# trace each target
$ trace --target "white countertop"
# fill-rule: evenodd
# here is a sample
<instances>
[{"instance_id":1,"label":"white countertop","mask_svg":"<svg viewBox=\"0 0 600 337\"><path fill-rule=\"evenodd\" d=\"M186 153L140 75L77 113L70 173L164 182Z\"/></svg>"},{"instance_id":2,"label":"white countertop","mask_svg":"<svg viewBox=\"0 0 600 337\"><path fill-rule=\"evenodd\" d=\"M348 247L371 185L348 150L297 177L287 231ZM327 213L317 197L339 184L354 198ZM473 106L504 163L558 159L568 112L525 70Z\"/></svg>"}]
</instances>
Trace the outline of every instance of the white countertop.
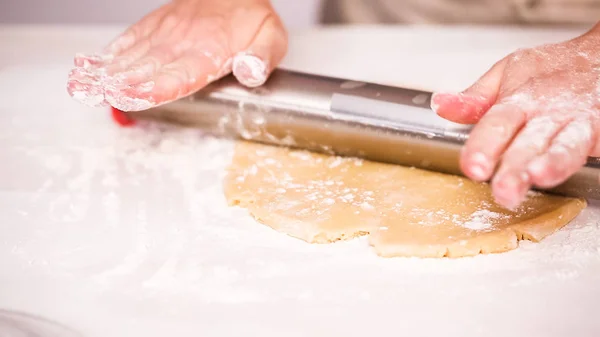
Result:
<instances>
[{"instance_id":1,"label":"white countertop","mask_svg":"<svg viewBox=\"0 0 600 337\"><path fill-rule=\"evenodd\" d=\"M74 52L95 50L115 35L120 29L97 27L0 26L0 307L38 315L62 323L88 337L221 336L491 336L600 336L600 207L591 205L571 225L538 244L524 242L519 249L504 254L452 260L388 259L377 258L364 239L329 245L310 245L278 233L251 220L244 211L226 207L219 182L232 150L228 141L207 138L192 130L120 129L111 122L107 109L89 109L69 99L64 86ZM469 84L499 58L517 48L570 38L578 31L513 30L458 28L364 28L318 30L294 34L285 67L334 76L421 88L458 90Z\"/></svg>"}]
</instances>

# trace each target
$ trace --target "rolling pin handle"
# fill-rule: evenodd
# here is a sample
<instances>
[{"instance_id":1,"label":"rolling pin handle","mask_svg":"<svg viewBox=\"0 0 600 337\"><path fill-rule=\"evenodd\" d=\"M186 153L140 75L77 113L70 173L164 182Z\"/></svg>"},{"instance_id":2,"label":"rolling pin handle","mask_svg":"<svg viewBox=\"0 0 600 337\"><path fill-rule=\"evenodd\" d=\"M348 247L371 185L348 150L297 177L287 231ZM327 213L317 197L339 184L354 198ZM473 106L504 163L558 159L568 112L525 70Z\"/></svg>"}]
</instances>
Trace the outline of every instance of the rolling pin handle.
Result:
<instances>
[{"instance_id":1,"label":"rolling pin handle","mask_svg":"<svg viewBox=\"0 0 600 337\"><path fill-rule=\"evenodd\" d=\"M124 127L129 127L134 125L135 124L135 120L133 119L124 112L120 110L113 107L111 107L111 112L112 118L119 126Z\"/></svg>"}]
</instances>

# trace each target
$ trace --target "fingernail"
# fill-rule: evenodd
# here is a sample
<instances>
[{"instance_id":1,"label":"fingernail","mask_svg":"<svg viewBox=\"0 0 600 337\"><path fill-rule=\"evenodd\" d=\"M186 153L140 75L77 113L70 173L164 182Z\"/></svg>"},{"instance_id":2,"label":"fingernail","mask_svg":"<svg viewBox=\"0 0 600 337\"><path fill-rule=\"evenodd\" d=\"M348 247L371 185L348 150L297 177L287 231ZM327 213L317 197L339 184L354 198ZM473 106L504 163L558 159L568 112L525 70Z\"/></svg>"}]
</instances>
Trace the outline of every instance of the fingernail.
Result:
<instances>
[{"instance_id":1,"label":"fingernail","mask_svg":"<svg viewBox=\"0 0 600 337\"><path fill-rule=\"evenodd\" d=\"M118 52L125 47L134 43L137 37L133 34L123 34L110 43L110 45L104 49L104 53L107 54L113 54Z\"/></svg>"},{"instance_id":2,"label":"fingernail","mask_svg":"<svg viewBox=\"0 0 600 337\"><path fill-rule=\"evenodd\" d=\"M430 104L430 108L437 114L439 108L438 97L439 94L438 93L434 93L431 98Z\"/></svg>"},{"instance_id":3,"label":"fingernail","mask_svg":"<svg viewBox=\"0 0 600 337\"><path fill-rule=\"evenodd\" d=\"M218 79L219 78L230 73L232 70L233 62L233 58L228 58L221 67L217 75Z\"/></svg>"},{"instance_id":4,"label":"fingernail","mask_svg":"<svg viewBox=\"0 0 600 337\"><path fill-rule=\"evenodd\" d=\"M510 210L514 210L521 204L525 197L529 186L530 178L527 173L523 172L522 174L518 175L511 174L502 176L494 180L493 184L493 193L496 202Z\"/></svg>"},{"instance_id":5,"label":"fingernail","mask_svg":"<svg viewBox=\"0 0 600 337\"><path fill-rule=\"evenodd\" d=\"M135 97L142 92L136 87L135 89L131 88L122 90L110 88L106 89L105 96L106 101L113 107L123 111L139 111L146 110L156 105L154 101L150 98L146 99Z\"/></svg>"},{"instance_id":6,"label":"fingernail","mask_svg":"<svg viewBox=\"0 0 600 337\"><path fill-rule=\"evenodd\" d=\"M72 69L69 73L68 77L70 81L76 81L85 84L91 84L100 85L100 76L94 72L81 67L77 67Z\"/></svg>"},{"instance_id":7,"label":"fingernail","mask_svg":"<svg viewBox=\"0 0 600 337\"><path fill-rule=\"evenodd\" d=\"M153 81L149 81L136 85L137 91L140 93L147 93L152 91L155 85L155 82Z\"/></svg>"},{"instance_id":8,"label":"fingernail","mask_svg":"<svg viewBox=\"0 0 600 337\"><path fill-rule=\"evenodd\" d=\"M547 160L543 157L539 157L534 159L528 164L527 170L529 174L535 177L539 177L543 176L545 171L546 171L547 165Z\"/></svg>"},{"instance_id":9,"label":"fingernail","mask_svg":"<svg viewBox=\"0 0 600 337\"><path fill-rule=\"evenodd\" d=\"M85 68L83 69L88 69L92 67L97 66L110 61L115 57L110 54L94 53L90 54L86 53L77 53L74 60L75 66Z\"/></svg>"},{"instance_id":10,"label":"fingernail","mask_svg":"<svg viewBox=\"0 0 600 337\"><path fill-rule=\"evenodd\" d=\"M527 172L534 178L536 186L543 187L552 187L557 185L562 182L565 176L565 171L567 170L569 161L567 159L560 162L556 162L550 163L549 159L546 155L536 158L528 165Z\"/></svg>"},{"instance_id":11,"label":"fingernail","mask_svg":"<svg viewBox=\"0 0 600 337\"><path fill-rule=\"evenodd\" d=\"M476 180L477 180L481 181L486 179L486 172L482 166L478 165L472 165L470 168L470 173L472 177Z\"/></svg>"},{"instance_id":12,"label":"fingernail","mask_svg":"<svg viewBox=\"0 0 600 337\"><path fill-rule=\"evenodd\" d=\"M87 106L94 107L105 106L106 104L104 93L102 88L93 85L81 83L77 81L69 81L67 84L67 90L70 96L77 101Z\"/></svg>"},{"instance_id":13,"label":"fingernail","mask_svg":"<svg viewBox=\"0 0 600 337\"><path fill-rule=\"evenodd\" d=\"M104 79L105 85L117 88L122 88L127 86L126 80L128 79L127 73L118 73L111 76L108 76Z\"/></svg>"},{"instance_id":14,"label":"fingernail","mask_svg":"<svg viewBox=\"0 0 600 337\"><path fill-rule=\"evenodd\" d=\"M236 54L233 60L233 72L238 81L244 85L250 87L257 87L265 83L267 78L267 64L258 57L246 52Z\"/></svg>"},{"instance_id":15,"label":"fingernail","mask_svg":"<svg viewBox=\"0 0 600 337\"><path fill-rule=\"evenodd\" d=\"M476 152L470 156L469 162L470 160L469 172L473 179L483 181L489 179L490 171L490 162L488 158L484 154L480 152Z\"/></svg>"},{"instance_id":16,"label":"fingernail","mask_svg":"<svg viewBox=\"0 0 600 337\"><path fill-rule=\"evenodd\" d=\"M457 96L457 94L444 92L437 92L439 93L434 93L431 98L430 108L437 114L441 103L449 98L453 98Z\"/></svg>"}]
</instances>

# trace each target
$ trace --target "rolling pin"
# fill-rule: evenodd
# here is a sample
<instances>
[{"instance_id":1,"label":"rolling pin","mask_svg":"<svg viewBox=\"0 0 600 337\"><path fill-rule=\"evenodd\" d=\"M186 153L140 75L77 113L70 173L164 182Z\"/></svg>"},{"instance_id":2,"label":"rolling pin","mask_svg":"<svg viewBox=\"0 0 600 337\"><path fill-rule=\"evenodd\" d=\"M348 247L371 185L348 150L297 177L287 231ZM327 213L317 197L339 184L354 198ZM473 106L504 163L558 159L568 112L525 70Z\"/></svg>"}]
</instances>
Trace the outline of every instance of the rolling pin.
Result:
<instances>
[{"instance_id":1,"label":"rolling pin","mask_svg":"<svg viewBox=\"0 0 600 337\"><path fill-rule=\"evenodd\" d=\"M137 120L153 120L197 128L216 136L253 141L273 145L285 146L334 155L357 157L375 161L419 168L444 173L464 176L459 166L459 155L461 147L468 138L472 126L453 123L438 116L430 107L432 92L423 91L308 74L277 68L263 86L256 88L245 88L231 75L214 82L192 95L148 110L125 112L126 118ZM588 158L587 164L563 184L549 189L535 189L566 196L600 200L600 158Z\"/></svg>"}]
</instances>

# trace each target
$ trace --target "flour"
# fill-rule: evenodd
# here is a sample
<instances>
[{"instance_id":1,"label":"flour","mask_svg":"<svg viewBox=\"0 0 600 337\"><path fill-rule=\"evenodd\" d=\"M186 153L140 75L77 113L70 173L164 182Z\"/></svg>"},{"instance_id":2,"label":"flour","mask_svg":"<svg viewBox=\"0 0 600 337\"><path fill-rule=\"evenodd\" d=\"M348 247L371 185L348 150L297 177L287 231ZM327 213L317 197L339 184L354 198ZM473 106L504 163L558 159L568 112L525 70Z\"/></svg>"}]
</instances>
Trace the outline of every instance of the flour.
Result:
<instances>
[{"instance_id":1,"label":"flour","mask_svg":"<svg viewBox=\"0 0 600 337\"><path fill-rule=\"evenodd\" d=\"M7 95L20 99L0 102L0 111L6 115L19 111L19 124L6 123L1 134L11 163L28 170L25 176L9 174L0 175L1 202L6 203L0 227L0 261L7 272L2 280L27 280L60 286L64 293L82 297L74 301L57 293L57 303L104 303L115 302L116 315L138 314L140 305L162 312L161 319L192 309L187 304L234 304L294 305L308 296L323 302L326 297L335 303L364 305L375 301L423 304L422 294L443 292L462 297L475 292L493 299L499 288L521 293L544 286L555 286L557 281L571 275L570 283L591 276L600 261L600 215L595 208L588 209L572 224L538 244L522 242L519 249L503 254L453 260L437 260L413 258L382 259L373 255L365 238L328 245L311 245L278 233L252 220L245 211L228 207L223 196L222 179L234 148L231 142L204 136L200 132L141 123L132 129L118 129L107 123L108 118L95 110L83 110L66 97L49 120L40 121L39 113L63 94L63 69L48 70L41 67L28 70L19 68L1 73L0 84ZM279 187L291 194L295 189L310 188L316 202L325 199L323 190L335 190L330 199L343 203L341 197L352 193L356 210L374 212L375 191L356 192L333 177L316 178L308 187L295 183L291 177L283 175ZM46 80L15 86L23 76L58 79L56 83ZM26 106L22 103L31 91L41 93L37 100ZM345 164L362 165L362 161L345 159ZM311 155L298 153L309 166ZM31 287L26 292L38 291L44 287ZM370 302L362 302L368 291ZM3 288L15 292L6 282ZM269 153L257 154L268 159ZM327 164L341 160L334 157Z\"/></svg>"},{"instance_id":2,"label":"flour","mask_svg":"<svg viewBox=\"0 0 600 337\"><path fill-rule=\"evenodd\" d=\"M474 230L486 230L492 228L492 222L503 217L503 215L498 213L492 212L488 210L482 209L474 212L466 222L459 224L463 227Z\"/></svg>"},{"instance_id":3,"label":"flour","mask_svg":"<svg viewBox=\"0 0 600 337\"><path fill-rule=\"evenodd\" d=\"M233 59L232 70L237 79L243 84L249 87L255 88L263 84L267 80L268 65L258 57L248 52L243 52L237 54Z\"/></svg>"},{"instance_id":4,"label":"flour","mask_svg":"<svg viewBox=\"0 0 600 337\"><path fill-rule=\"evenodd\" d=\"M218 69L222 67L223 63L223 62L222 58L217 55L215 55L212 53L208 51L204 51L203 54L205 56L211 60L216 68Z\"/></svg>"},{"instance_id":5,"label":"flour","mask_svg":"<svg viewBox=\"0 0 600 337\"><path fill-rule=\"evenodd\" d=\"M90 94L89 92L83 91L73 91L72 94L74 99L75 99L84 104L88 106L101 106L104 101L104 95L102 94Z\"/></svg>"},{"instance_id":6,"label":"flour","mask_svg":"<svg viewBox=\"0 0 600 337\"><path fill-rule=\"evenodd\" d=\"M124 111L136 111L149 109L155 105L155 103L149 100L142 99L129 97L124 95L117 94L113 95L105 95L105 99L110 103L110 105Z\"/></svg>"}]
</instances>

